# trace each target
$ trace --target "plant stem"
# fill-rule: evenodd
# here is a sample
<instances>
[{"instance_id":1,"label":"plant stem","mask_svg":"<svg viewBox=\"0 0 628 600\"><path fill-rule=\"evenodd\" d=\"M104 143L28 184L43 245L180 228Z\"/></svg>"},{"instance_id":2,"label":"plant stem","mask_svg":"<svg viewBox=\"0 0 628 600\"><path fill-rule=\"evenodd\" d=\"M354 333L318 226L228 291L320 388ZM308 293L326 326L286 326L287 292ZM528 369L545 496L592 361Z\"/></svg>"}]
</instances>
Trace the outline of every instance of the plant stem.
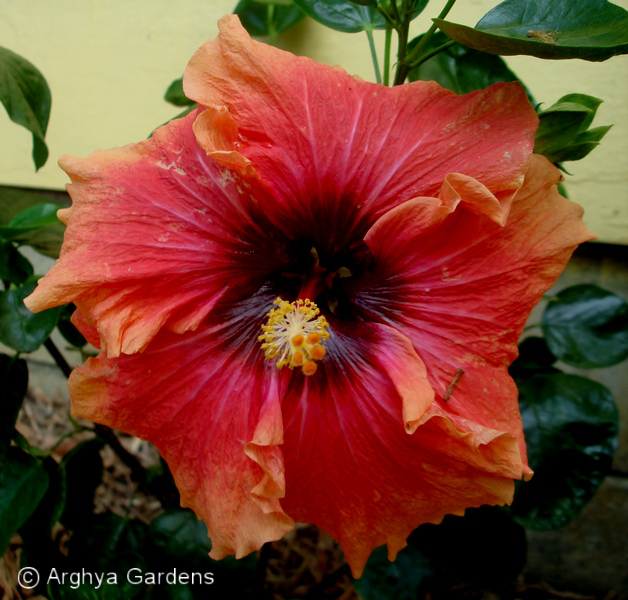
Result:
<instances>
[{"instance_id":1,"label":"plant stem","mask_svg":"<svg viewBox=\"0 0 628 600\"><path fill-rule=\"evenodd\" d=\"M406 40L402 49L400 39L400 51L398 55L398 65L394 85L400 85L404 83L408 73L411 69L411 65L416 58L419 57L431 38L439 27L434 23L423 36L420 41L410 53L406 56L407 46L407 30L406 33ZM445 18L457 0L448 0L446 5L438 16L439 20Z\"/></svg>"},{"instance_id":2,"label":"plant stem","mask_svg":"<svg viewBox=\"0 0 628 600\"><path fill-rule=\"evenodd\" d=\"M381 85L382 81L381 74L380 72L374 39L373 32L372 30L366 29L365 32L367 36L369 44L371 55L372 60L375 72L376 82Z\"/></svg>"},{"instance_id":3,"label":"plant stem","mask_svg":"<svg viewBox=\"0 0 628 600\"><path fill-rule=\"evenodd\" d=\"M44 343L45 348L46 348L54 360L57 365L66 377L69 377L72 371L72 367L70 366L54 343L50 337Z\"/></svg>"},{"instance_id":4,"label":"plant stem","mask_svg":"<svg viewBox=\"0 0 628 600\"><path fill-rule=\"evenodd\" d=\"M269 44L276 47L277 45L277 33L274 22L275 10L275 5L271 3L267 5L267 21L269 40Z\"/></svg>"},{"instance_id":5,"label":"plant stem","mask_svg":"<svg viewBox=\"0 0 628 600\"><path fill-rule=\"evenodd\" d=\"M398 1L396 0L390 0L391 7L393 15L393 19L395 22L398 27L402 24L402 20L396 3Z\"/></svg>"},{"instance_id":6,"label":"plant stem","mask_svg":"<svg viewBox=\"0 0 628 600\"><path fill-rule=\"evenodd\" d=\"M434 56L438 54L444 50L457 44L457 42L453 40L449 40L449 41L434 49L428 52L422 56L415 62L410 65L410 69L413 69L422 64Z\"/></svg>"},{"instance_id":7,"label":"plant stem","mask_svg":"<svg viewBox=\"0 0 628 600\"><path fill-rule=\"evenodd\" d=\"M385 86L389 86L390 72L390 58L392 35L392 28L387 26L385 34L385 46L384 65L384 69L383 82Z\"/></svg>"}]
</instances>

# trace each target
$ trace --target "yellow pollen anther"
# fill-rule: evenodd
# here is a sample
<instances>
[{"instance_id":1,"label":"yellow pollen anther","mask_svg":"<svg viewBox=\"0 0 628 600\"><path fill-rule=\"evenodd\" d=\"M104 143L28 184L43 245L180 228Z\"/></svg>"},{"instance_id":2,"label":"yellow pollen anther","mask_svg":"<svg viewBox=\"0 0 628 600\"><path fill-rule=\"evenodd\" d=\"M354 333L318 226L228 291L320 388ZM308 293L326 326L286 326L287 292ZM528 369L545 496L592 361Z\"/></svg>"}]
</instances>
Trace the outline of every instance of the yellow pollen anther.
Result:
<instances>
[{"instance_id":1,"label":"yellow pollen anther","mask_svg":"<svg viewBox=\"0 0 628 600\"><path fill-rule=\"evenodd\" d=\"M302 369L303 373L307 376L311 376L315 373L317 369L317 364L313 361L308 361L303 365Z\"/></svg>"},{"instance_id":2,"label":"yellow pollen anther","mask_svg":"<svg viewBox=\"0 0 628 600\"><path fill-rule=\"evenodd\" d=\"M322 360L326 354L326 349L321 343L329 339L330 335L327 321L315 303L307 299L290 302L277 298L274 303L275 307L268 314L268 322L262 326L263 334L258 338L265 353L265 359L276 360L276 367L281 368L287 365L291 370L295 367L301 367L304 375L313 375L317 369L316 361Z\"/></svg>"},{"instance_id":3,"label":"yellow pollen anther","mask_svg":"<svg viewBox=\"0 0 628 600\"><path fill-rule=\"evenodd\" d=\"M310 351L310 353L311 357L315 360L322 360L326 354L326 350L323 345L317 344L312 347Z\"/></svg>"},{"instance_id":4,"label":"yellow pollen anther","mask_svg":"<svg viewBox=\"0 0 628 600\"><path fill-rule=\"evenodd\" d=\"M320 341L320 335L315 332L311 332L307 337L307 342L311 344L318 344Z\"/></svg>"}]
</instances>

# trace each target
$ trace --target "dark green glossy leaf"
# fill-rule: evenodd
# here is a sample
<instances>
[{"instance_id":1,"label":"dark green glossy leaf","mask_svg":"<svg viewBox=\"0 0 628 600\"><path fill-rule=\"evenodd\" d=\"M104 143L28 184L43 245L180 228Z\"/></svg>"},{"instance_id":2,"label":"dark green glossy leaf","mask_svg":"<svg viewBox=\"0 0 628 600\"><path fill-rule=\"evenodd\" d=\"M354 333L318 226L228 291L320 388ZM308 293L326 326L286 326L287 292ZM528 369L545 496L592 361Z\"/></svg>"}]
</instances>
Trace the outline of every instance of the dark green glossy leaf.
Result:
<instances>
[{"instance_id":1,"label":"dark green glossy leaf","mask_svg":"<svg viewBox=\"0 0 628 600\"><path fill-rule=\"evenodd\" d=\"M60 310L59 308L49 309L35 314L28 310L24 304L24 299L32 293L36 286L36 281L31 280L19 287L13 287L0 293L0 342L19 352L27 353L35 351L49 336L56 325Z\"/></svg>"},{"instance_id":2,"label":"dark green glossy leaf","mask_svg":"<svg viewBox=\"0 0 628 600\"><path fill-rule=\"evenodd\" d=\"M79 586L77 587L67 579L65 585L58 586L55 579L47 586L47 597L50 600L103 600L101 592L93 587L87 586Z\"/></svg>"},{"instance_id":3,"label":"dark green glossy leaf","mask_svg":"<svg viewBox=\"0 0 628 600\"><path fill-rule=\"evenodd\" d=\"M354 582L356 589L363 600L414 600L419 597L418 592L419 587L434 574L430 559L425 552L409 545L399 553L395 562L389 561L386 547L379 547L370 555L362 577Z\"/></svg>"},{"instance_id":4,"label":"dark green glossy leaf","mask_svg":"<svg viewBox=\"0 0 628 600\"><path fill-rule=\"evenodd\" d=\"M544 338L538 337L528 337L519 344L519 357L514 361L509 369L509 373L514 377L522 377L531 375L542 372L547 373L560 372L552 366L557 360L545 342Z\"/></svg>"},{"instance_id":5,"label":"dark green glossy leaf","mask_svg":"<svg viewBox=\"0 0 628 600\"><path fill-rule=\"evenodd\" d=\"M408 77L409 81L424 80L431 80L436 81L442 86L459 94L463 94L477 90L483 89L497 82L508 82L519 81L517 77L499 56L478 51L462 45L456 45L441 52L409 72ZM446 43L449 39L441 32L437 32L429 41L426 51L432 50ZM410 43L411 48L422 38L419 36Z\"/></svg>"},{"instance_id":6,"label":"dark green glossy leaf","mask_svg":"<svg viewBox=\"0 0 628 600\"><path fill-rule=\"evenodd\" d=\"M275 3L265 3L263 4L258 1L248 0L240 0L233 13L238 15L244 28L253 36L266 36L279 34L295 25L305 17L305 13L295 4L290 3L273 5ZM272 10L268 9L272 6Z\"/></svg>"},{"instance_id":7,"label":"dark green glossy leaf","mask_svg":"<svg viewBox=\"0 0 628 600\"><path fill-rule=\"evenodd\" d=\"M608 291L593 285L583 284L565 289L558 294L556 300L549 303L542 317L542 327L548 346L558 359L570 365L582 368L595 368L611 366L628 358L628 302Z\"/></svg>"},{"instance_id":8,"label":"dark green glossy leaf","mask_svg":"<svg viewBox=\"0 0 628 600\"><path fill-rule=\"evenodd\" d=\"M9 446L14 427L28 387L28 368L26 362L22 359L0 354L0 453L4 452Z\"/></svg>"},{"instance_id":9,"label":"dark green glossy leaf","mask_svg":"<svg viewBox=\"0 0 628 600\"><path fill-rule=\"evenodd\" d=\"M81 588L95 591L98 600L128 600L143 594L146 588L141 575L147 573L146 564L142 556L145 548L145 537L147 526L138 520L126 519L111 513L104 513L90 516L75 529L69 544L68 553L69 564L66 568L67 572L80 573L86 572L106 574L100 582L93 577L91 581L84 577ZM54 595L69 599L73 597L67 585L52 586Z\"/></svg>"},{"instance_id":10,"label":"dark green glossy leaf","mask_svg":"<svg viewBox=\"0 0 628 600\"><path fill-rule=\"evenodd\" d=\"M568 0L506 0L487 13L474 28L438 19L433 20L450 38L475 49L490 53L504 55L529 55L547 59L582 59L590 61L603 61L615 55L628 53L628 12L605 0L590 0L583 2Z\"/></svg>"},{"instance_id":11,"label":"dark green glossy leaf","mask_svg":"<svg viewBox=\"0 0 628 600\"><path fill-rule=\"evenodd\" d=\"M360 6L351 3L347 0L294 0L296 4L309 16L326 26L339 31L351 33L376 29L385 29L386 25L384 17L373 7Z\"/></svg>"},{"instance_id":12,"label":"dark green glossy leaf","mask_svg":"<svg viewBox=\"0 0 628 600\"><path fill-rule=\"evenodd\" d=\"M519 485L512 508L513 515L527 528L538 530L551 530L564 526L577 516L595 493L610 470L617 441L618 427L618 414L613 395L603 386L584 377L562 374L540 374L517 380L520 407L528 452L529 465L536 472L530 481Z\"/></svg>"},{"instance_id":13,"label":"dark green glossy leaf","mask_svg":"<svg viewBox=\"0 0 628 600\"><path fill-rule=\"evenodd\" d=\"M467 509L463 517L448 515L440 525L425 524L421 526L413 532L408 540L409 545L420 549L430 557L434 571L463 584L486 589L494 589L502 587L515 579L524 567L526 559L526 539L524 529L501 507L484 507ZM433 582L429 589L434 589Z\"/></svg>"},{"instance_id":14,"label":"dark green glossy leaf","mask_svg":"<svg viewBox=\"0 0 628 600\"><path fill-rule=\"evenodd\" d=\"M103 513L95 515L90 515L75 532L70 545L68 555L73 561L102 569L106 569L118 556L122 552L141 554L144 550L148 526L140 521L125 519L112 513Z\"/></svg>"},{"instance_id":15,"label":"dark green glossy leaf","mask_svg":"<svg viewBox=\"0 0 628 600\"><path fill-rule=\"evenodd\" d=\"M258 592L263 582L259 581L256 566L256 558L251 556L238 560L229 557L217 562L210 559L207 554L211 548L211 543L207 536L207 529L204 523L198 520L192 511L179 509L170 510L156 518L150 525L146 545L151 549L146 559L153 570L171 569L180 565L185 568L202 574L203 580L200 585L192 586L193 589L209 590L218 597L229 597L233 596L252 597ZM199 584L198 580L190 583ZM204 597L205 591L199 597Z\"/></svg>"},{"instance_id":16,"label":"dark green glossy leaf","mask_svg":"<svg viewBox=\"0 0 628 600\"><path fill-rule=\"evenodd\" d=\"M4 553L13 534L23 525L33 512L46 492L48 484L48 476L40 462L16 447L10 447L6 453L0 453L0 555Z\"/></svg>"},{"instance_id":17,"label":"dark green glossy leaf","mask_svg":"<svg viewBox=\"0 0 628 600\"><path fill-rule=\"evenodd\" d=\"M165 509L173 508L177 508L181 505L180 495L168 466L164 459L160 457L160 462L146 469L146 481L149 488L154 495L159 498L162 504Z\"/></svg>"},{"instance_id":18,"label":"dark green glossy leaf","mask_svg":"<svg viewBox=\"0 0 628 600\"><path fill-rule=\"evenodd\" d=\"M593 121L598 107L601 103L600 99L582 94L570 94L561 98L553 105L539 113L540 123L536 134L534 152L545 156L552 162L557 163L570 160L579 160L585 156L598 145L600 141L609 130L610 126L600 127L588 130Z\"/></svg>"},{"instance_id":19,"label":"dark green glossy leaf","mask_svg":"<svg viewBox=\"0 0 628 600\"><path fill-rule=\"evenodd\" d=\"M21 245L29 245L41 253L53 257L57 257L62 243L65 227L61 221L56 217L57 210L65 207L54 203L43 203L29 206L17 214L5 225L0 225L0 236L11 240Z\"/></svg>"},{"instance_id":20,"label":"dark green glossy leaf","mask_svg":"<svg viewBox=\"0 0 628 600\"><path fill-rule=\"evenodd\" d=\"M30 207L47 203L54 203L66 207L70 206L70 201L69 195L65 192L35 189L27 189L19 187L0 185L0 225L5 226L19 213Z\"/></svg>"},{"instance_id":21,"label":"dark green glossy leaf","mask_svg":"<svg viewBox=\"0 0 628 600\"><path fill-rule=\"evenodd\" d=\"M597 128L591 129L578 135L574 141L554 155L548 156L548 159L555 163L570 161L580 160L585 157L598 146L600 141L606 134L610 130L612 126L602 126Z\"/></svg>"},{"instance_id":22,"label":"dark green glossy leaf","mask_svg":"<svg viewBox=\"0 0 628 600\"><path fill-rule=\"evenodd\" d=\"M154 519L150 525L149 533L151 541L151 546L163 556L172 560L180 560L190 564L201 564L207 560L207 556L212 547L205 524L197 518L192 511L180 509L168 511Z\"/></svg>"},{"instance_id":23,"label":"dark green glossy leaf","mask_svg":"<svg viewBox=\"0 0 628 600\"><path fill-rule=\"evenodd\" d=\"M411 0L410 4L408 11L410 16L410 20L414 19L422 13L428 4L429 0ZM391 3L393 2L390 0L377 0L377 2L373 2L372 5L379 4L388 14L392 14ZM402 8L399 4L398 0L394 0L397 4L398 8ZM403 14L401 14L402 20L403 18ZM365 2L364 5L368 5ZM401 9L399 13L402 13Z\"/></svg>"},{"instance_id":24,"label":"dark green glossy leaf","mask_svg":"<svg viewBox=\"0 0 628 600\"><path fill-rule=\"evenodd\" d=\"M153 586L149 591L146 600L195 600L194 595L189 585L176 583L178 584L169 585Z\"/></svg>"},{"instance_id":25,"label":"dark green glossy leaf","mask_svg":"<svg viewBox=\"0 0 628 600\"><path fill-rule=\"evenodd\" d=\"M17 249L14 244L9 241L0 239L0 280L9 281L10 283L19 284L27 280L34 272L31 264Z\"/></svg>"},{"instance_id":26,"label":"dark green glossy leaf","mask_svg":"<svg viewBox=\"0 0 628 600\"><path fill-rule=\"evenodd\" d=\"M5 48L0 47L0 100L4 105L11 120L29 130L33 137L33 150L32 154L36 169L44 165L48 157L48 150L44 140L49 119L51 104L51 96L49 88L43 76L37 68L24 58Z\"/></svg>"},{"instance_id":27,"label":"dark green glossy leaf","mask_svg":"<svg viewBox=\"0 0 628 600\"><path fill-rule=\"evenodd\" d=\"M14 216L6 226L0 226L0 235L8 239L13 239L17 238L21 235L35 229L52 225L56 225L59 221L56 215L57 211L63 207L59 205L51 203L46 203L29 207Z\"/></svg>"},{"instance_id":28,"label":"dark green glossy leaf","mask_svg":"<svg viewBox=\"0 0 628 600\"><path fill-rule=\"evenodd\" d=\"M59 519L64 508L66 495L66 489L65 470L62 464L58 464L51 456L43 460L42 465L48 475L49 484L45 494L40 502L38 506L22 529L21 534L26 529L31 537L45 535L49 536L54 526Z\"/></svg>"},{"instance_id":29,"label":"dark green glossy leaf","mask_svg":"<svg viewBox=\"0 0 628 600\"><path fill-rule=\"evenodd\" d=\"M100 452L104 444L100 439L95 438L83 442L70 451L64 458L62 462L66 475L66 501L64 509L59 519L64 526L72 530L79 527L91 518L94 508L94 492L101 482L103 473L103 464Z\"/></svg>"},{"instance_id":30,"label":"dark green glossy leaf","mask_svg":"<svg viewBox=\"0 0 628 600\"><path fill-rule=\"evenodd\" d=\"M48 450L44 450L30 444L28 440L15 428L11 437L11 441L15 443L18 447L25 451L29 454L34 457L40 458L44 458L48 457L52 453Z\"/></svg>"},{"instance_id":31,"label":"dark green glossy leaf","mask_svg":"<svg viewBox=\"0 0 628 600\"><path fill-rule=\"evenodd\" d=\"M183 80L180 78L173 81L168 88L165 94L164 99L168 102L176 106L187 106L195 104L194 101L187 98L184 93L182 84Z\"/></svg>"},{"instance_id":32,"label":"dark green glossy leaf","mask_svg":"<svg viewBox=\"0 0 628 600\"><path fill-rule=\"evenodd\" d=\"M412 18L414 18L423 12L430 0L414 0L411 4Z\"/></svg>"},{"instance_id":33,"label":"dark green glossy leaf","mask_svg":"<svg viewBox=\"0 0 628 600\"><path fill-rule=\"evenodd\" d=\"M75 304L69 304L61 307L60 315L57 326L64 339L72 345L78 348L81 348L86 345L87 341L70 320L76 309Z\"/></svg>"}]
</instances>

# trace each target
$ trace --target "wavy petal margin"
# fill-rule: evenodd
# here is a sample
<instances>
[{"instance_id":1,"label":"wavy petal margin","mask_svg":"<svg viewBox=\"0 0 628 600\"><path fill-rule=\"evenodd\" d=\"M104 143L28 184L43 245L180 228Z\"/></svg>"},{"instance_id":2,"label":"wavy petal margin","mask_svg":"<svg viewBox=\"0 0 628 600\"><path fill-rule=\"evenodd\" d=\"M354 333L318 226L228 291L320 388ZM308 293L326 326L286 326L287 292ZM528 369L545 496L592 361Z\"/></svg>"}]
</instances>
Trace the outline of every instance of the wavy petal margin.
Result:
<instances>
[{"instance_id":1,"label":"wavy petal margin","mask_svg":"<svg viewBox=\"0 0 628 600\"><path fill-rule=\"evenodd\" d=\"M532 151L538 119L519 84L498 84L480 92L459 96L432 82L420 82L389 88L356 79L337 67L333 68L251 40L235 15L221 18L219 38L203 45L190 60L184 76L185 93L208 109L195 122L196 136L209 155L221 164L263 180L275 204L269 215L283 232L306 231L319 249L339 247L352 236L362 238L375 219L398 204L415 197L436 195L449 172L465 173L496 193L513 192L521 185L529 155Z\"/></svg>"},{"instance_id":2,"label":"wavy petal margin","mask_svg":"<svg viewBox=\"0 0 628 600\"><path fill-rule=\"evenodd\" d=\"M329 360L324 361L314 378L293 378L284 399L284 449L287 487L282 505L293 520L314 522L339 541L355 576L360 576L370 553L376 546L387 544L391 561L405 545L408 535L419 525L426 522L439 523L446 514L462 514L466 508L489 504L503 504L512 501L515 479L521 478L524 469L515 434L494 430L451 417L432 404L434 392L420 374L426 370L407 338L393 328L379 324L360 323L336 328L328 344Z\"/></svg>"},{"instance_id":3,"label":"wavy petal margin","mask_svg":"<svg viewBox=\"0 0 628 600\"><path fill-rule=\"evenodd\" d=\"M216 321L201 325L195 332L180 334L163 331L157 334L146 353L109 358L103 352L74 371L69 384L73 414L138 436L155 444L170 467L181 496L182 506L190 507L207 525L212 542L211 556L217 560L231 554L242 557L256 550L267 541L279 539L293 527L293 520L284 513L280 502L285 493L281 400L285 386L277 369L265 363L256 341L259 325L273 297L256 297L217 316Z\"/></svg>"},{"instance_id":4,"label":"wavy petal margin","mask_svg":"<svg viewBox=\"0 0 628 600\"><path fill-rule=\"evenodd\" d=\"M530 312L559 276L577 245L594 238L582 222L582 208L559 195L555 184L562 179L559 171L544 158L536 155L531 159L523 186L500 205L498 198L465 193L461 187L453 196L448 179L444 183L440 198L417 198L405 203L383 216L368 233L365 240L373 255L376 267L364 284L354 289L354 302L366 318L385 321L403 331L426 364L429 380L436 393L437 403L445 413L492 429L511 432L518 439L522 455L525 460L525 446L517 402L517 388L506 370L517 355L517 343ZM466 181L465 186L473 190L480 189Z\"/></svg>"},{"instance_id":5,"label":"wavy petal margin","mask_svg":"<svg viewBox=\"0 0 628 600\"><path fill-rule=\"evenodd\" d=\"M60 259L26 301L27 308L37 311L72 301L98 330L103 348L110 357L142 351L163 326L177 333L196 329L219 301L236 301L252 294L260 288L269 272L282 266L281 239L268 237L268 222L246 183L237 175L206 157L196 142L192 129L195 115L191 114L157 130L149 140L119 149L95 152L86 159L65 156L59 162L73 181L67 186L73 202L71 208L59 211L59 216L67 225Z\"/></svg>"}]
</instances>

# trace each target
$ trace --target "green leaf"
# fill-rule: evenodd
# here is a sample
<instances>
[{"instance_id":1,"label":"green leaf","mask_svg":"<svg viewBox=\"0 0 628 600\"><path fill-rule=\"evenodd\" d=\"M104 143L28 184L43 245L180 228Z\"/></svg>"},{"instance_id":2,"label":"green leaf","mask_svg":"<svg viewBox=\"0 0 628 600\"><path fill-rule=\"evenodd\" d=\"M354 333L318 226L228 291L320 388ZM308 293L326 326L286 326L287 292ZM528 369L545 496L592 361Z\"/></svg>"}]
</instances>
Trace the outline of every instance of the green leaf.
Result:
<instances>
[{"instance_id":1,"label":"green leaf","mask_svg":"<svg viewBox=\"0 0 628 600\"><path fill-rule=\"evenodd\" d=\"M56 325L60 310L59 308L53 308L34 314L24 306L24 299L32 293L37 284L35 280L30 280L21 286L11 288L0 293L0 342L19 352L27 353L35 351L49 336Z\"/></svg>"},{"instance_id":2,"label":"green leaf","mask_svg":"<svg viewBox=\"0 0 628 600\"><path fill-rule=\"evenodd\" d=\"M524 529L503 509L499 507L482 506L484 507L467 509L463 517L447 515L439 525L426 524L421 526L412 533L408 540L408 544L421 550L430 557L434 572L446 574L447 578L456 580L465 585L486 589L502 588L517 577L525 565L526 559L526 538ZM422 593L415 597L423 597Z\"/></svg>"},{"instance_id":3,"label":"green leaf","mask_svg":"<svg viewBox=\"0 0 628 600\"><path fill-rule=\"evenodd\" d=\"M75 532L70 545L68 554L70 558L81 563L106 570L107 566L111 564L121 552L128 552L134 554L141 554L144 549L146 536L148 527L140 521L125 519L112 513L102 513L89 516Z\"/></svg>"},{"instance_id":4,"label":"green leaf","mask_svg":"<svg viewBox=\"0 0 628 600\"><path fill-rule=\"evenodd\" d=\"M535 472L531 481L519 484L512 507L512 513L525 527L536 530L553 530L566 525L578 515L595 493L610 470L617 441L618 427L618 413L613 396L604 386L587 378L559 373L555 374L540 374L517 380L520 407L524 428L530 466Z\"/></svg>"},{"instance_id":5,"label":"green leaf","mask_svg":"<svg viewBox=\"0 0 628 600\"><path fill-rule=\"evenodd\" d=\"M558 152L546 157L551 161L556 163L579 160L586 156L599 145L599 139L600 141L613 126L602 126L597 128L591 129L578 135L567 147L563 148Z\"/></svg>"},{"instance_id":6,"label":"green leaf","mask_svg":"<svg viewBox=\"0 0 628 600\"><path fill-rule=\"evenodd\" d=\"M11 240L21 245L29 245L41 253L54 258L58 256L63 239L65 227L55 214L64 206L53 203L45 203L31 206L18 213L5 225L0 225L0 236Z\"/></svg>"},{"instance_id":7,"label":"green leaf","mask_svg":"<svg viewBox=\"0 0 628 600\"><path fill-rule=\"evenodd\" d=\"M19 213L30 207L45 203L54 203L67 208L71 203L69 195L65 192L36 189L30 189L18 187L0 185L0 225L6 225Z\"/></svg>"},{"instance_id":8,"label":"green leaf","mask_svg":"<svg viewBox=\"0 0 628 600\"><path fill-rule=\"evenodd\" d=\"M93 590L99 600L129 600L145 592L146 586L140 581L135 581L134 577L147 571L143 556L147 526L138 520L126 519L111 513L91 515L74 531L68 547L69 564L64 570L75 573L88 572L106 574L101 583L94 579L86 581L79 587L84 590ZM66 579L66 585L53 586L54 598L76 598L68 587Z\"/></svg>"},{"instance_id":9,"label":"green leaf","mask_svg":"<svg viewBox=\"0 0 628 600\"><path fill-rule=\"evenodd\" d=\"M11 283L20 284L27 280L34 272L32 264L24 257L10 241L0 239L0 280L8 281Z\"/></svg>"},{"instance_id":10,"label":"green leaf","mask_svg":"<svg viewBox=\"0 0 628 600\"><path fill-rule=\"evenodd\" d=\"M150 551L146 558L153 570L164 570L179 566L203 574L203 578L214 577L214 582L211 586L211 592L217 597L254 597L259 591L261 583L257 577L256 560L253 555L235 561L232 556L216 562L207 557L212 544L207 536L207 527L190 510L174 509L159 516L150 524L147 539L147 547ZM202 585L207 585L206 579Z\"/></svg>"},{"instance_id":11,"label":"green leaf","mask_svg":"<svg viewBox=\"0 0 628 600\"><path fill-rule=\"evenodd\" d=\"M293 4L293 0L255 0L257 4L268 5L279 5L288 6Z\"/></svg>"},{"instance_id":12,"label":"green leaf","mask_svg":"<svg viewBox=\"0 0 628 600\"><path fill-rule=\"evenodd\" d=\"M555 104L539 113L540 123L536 134L534 152L538 154L542 154L552 162L557 163L569 160L579 160L588 154L599 142L609 130L610 126L600 127L586 131L592 123L598 107L602 103L600 99L582 94L570 94L558 100Z\"/></svg>"},{"instance_id":13,"label":"green leaf","mask_svg":"<svg viewBox=\"0 0 628 600\"><path fill-rule=\"evenodd\" d=\"M278 34L290 28L303 19L306 15L298 6L290 2L280 5L280 3L260 3L259 0L255 1L251 0L240 0L233 13L239 17L244 28L253 36L268 36L272 34ZM269 12L268 7L274 4L278 4Z\"/></svg>"},{"instance_id":14,"label":"green leaf","mask_svg":"<svg viewBox=\"0 0 628 600\"><path fill-rule=\"evenodd\" d=\"M57 326L64 339L72 345L78 348L81 348L87 344L87 341L71 321L71 318L76 309L75 304L68 304L61 307L59 320Z\"/></svg>"},{"instance_id":15,"label":"green leaf","mask_svg":"<svg viewBox=\"0 0 628 600\"><path fill-rule=\"evenodd\" d=\"M335 30L350 33L354 33L367 30L386 29L386 22L383 16L373 7L359 6L351 3L347 0L294 0L296 4L308 15L322 24Z\"/></svg>"},{"instance_id":16,"label":"green leaf","mask_svg":"<svg viewBox=\"0 0 628 600\"><path fill-rule=\"evenodd\" d=\"M544 339L540 337L528 337L519 344L519 355L509 368L509 372L512 377L523 377L528 376L542 372L547 373L560 372L552 366L557 360L547 345Z\"/></svg>"},{"instance_id":17,"label":"green leaf","mask_svg":"<svg viewBox=\"0 0 628 600\"><path fill-rule=\"evenodd\" d=\"M168 88L163 98L168 102L176 106L187 106L195 104L194 101L186 97L183 91L182 78L180 78L173 81Z\"/></svg>"},{"instance_id":18,"label":"green leaf","mask_svg":"<svg viewBox=\"0 0 628 600\"><path fill-rule=\"evenodd\" d=\"M170 510L159 516L150 523L149 534L152 547L164 557L171 560L183 561L192 565L199 565L207 561L207 556L212 547L205 524L197 518L191 510L175 509Z\"/></svg>"},{"instance_id":19,"label":"green leaf","mask_svg":"<svg viewBox=\"0 0 628 600\"><path fill-rule=\"evenodd\" d=\"M62 464L58 464L53 458L49 457L43 460L42 465L48 476L49 484L45 494L36 509L21 530L22 534L26 529L31 538L37 539L38 536L49 536L53 528L58 521L65 505L66 493L66 487L65 470Z\"/></svg>"},{"instance_id":20,"label":"green leaf","mask_svg":"<svg viewBox=\"0 0 628 600\"><path fill-rule=\"evenodd\" d=\"M11 240L31 230L52 225L56 225L59 221L56 215L57 211L63 207L59 205L51 203L46 203L29 207L14 216L6 226L0 226L0 235Z\"/></svg>"},{"instance_id":21,"label":"green leaf","mask_svg":"<svg viewBox=\"0 0 628 600\"><path fill-rule=\"evenodd\" d=\"M66 501L64 509L59 519L65 527L72 530L79 527L92 516L94 507L94 496L96 488L100 485L103 473L103 464L100 452L104 444L100 439L94 438L83 442L70 451L64 458L62 462L66 475Z\"/></svg>"},{"instance_id":22,"label":"green leaf","mask_svg":"<svg viewBox=\"0 0 628 600\"><path fill-rule=\"evenodd\" d=\"M446 49L409 72L408 77L409 81L424 80L431 80L436 81L442 86L459 94L463 94L477 90L483 89L497 82L508 82L519 81L517 77L499 56L478 51L462 45L456 45ZM424 51L430 51L446 43L450 39L441 32L436 32L429 42ZM418 36L410 44L410 49L416 45L422 36ZM527 96L532 100L529 91Z\"/></svg>"},{"instance_id":23,"label":"green leaf","mask_svg":"<svg viewBox=\"0 0 628 600\"><path fill-rule=\"evenodd\" d=\"M33 137L33 147L32 156L37 170L44 165L48 157L48 150L44 140L49 119L51 104L51 96L49 88L43 76L37 68L25 59L8 49L0 47L0 100L4 105L11 120L29 130Z\"/></svg>"},{"instance_id":24,"label":"green leaf","mask_svg":"<svg viewBox=\"0 0 628 600\"><path fill-rule=\"evenodd\" d=\"M14 427L28 387L28 368L26 362L22 359L0 354L0 455L9 447Z\"/></svg>"},{"instance_id":25,"label":"green leaf","mask_svg":"<svg viewBox=\"0 0 628 600\"><path fill-rule=\"evenodd\" d=\"M10 447L6 453L0 454L0 555L4 554L12 536L26 521L33 512L46 492L48 484L48 476L41 463L18 448Z\"/></svg>"},{"instance_id":26,"label":"green leaf","mask_svg":"<svg viewBox=\"0 0 628 600\"><path fill-rule=\"evenodd\" d=\"M146 600L194 600L194 595L189 585L176 583L171 585L152 586L147 595Z\"/></svg>"},{"instance_id":27,"label":"green leaf","mask_svg":"<svg viewBox=\"0 0 628 600\"><path fill-rule=\"evenodd\" d=\"M389 562L386 547L379 547L370 555L362 577L354 582L355 587L360 597L364 600L414 600L419 597L418 590L421 585L434 574L430 559L425 552L409 545L399 553L395 562Z\"/></svg>"},{"instance_id":28,"label":"green leaf","mask_svg":"<svg viewBox=\"0 0 628 600\"><path fill-rule=\"evenodd\" d=\"M76 586L72 583L66 580L65 585L59 586L53 580L47 587L47 597L51 600L103 600L100 591L91 586Z\"/></svg>"},{"instance_id":29,"label":"green leaf","mask_svg":"<svg viewBox=\"0 0 628 600\"><path fill-rule=\"evenodd\" d=\"M628 53L628 12L606 0L589 0L584 3L572 0L507 0L494 8L482 18L474 28L438 19L433 20L449 37L465 45L488 53L504 55L529 55L547 59L572 59L577 58L590 61L603 61L616 55Z\"/></svg>"},{"instance_id":30,"label":"green leaf","mask_svg":"<svg viewBox=\"0 0 628 600\"><path fill-rule=\"evenodd\" d=\"M542 317L542 327L548 346L558 359L572 366L583 368L592 368L607 367L618 363L628 358L628 303L614 294L594 285L582 284L565 289L558 294L556 300L549 303Z\"/></svg>"}]
</instances>

